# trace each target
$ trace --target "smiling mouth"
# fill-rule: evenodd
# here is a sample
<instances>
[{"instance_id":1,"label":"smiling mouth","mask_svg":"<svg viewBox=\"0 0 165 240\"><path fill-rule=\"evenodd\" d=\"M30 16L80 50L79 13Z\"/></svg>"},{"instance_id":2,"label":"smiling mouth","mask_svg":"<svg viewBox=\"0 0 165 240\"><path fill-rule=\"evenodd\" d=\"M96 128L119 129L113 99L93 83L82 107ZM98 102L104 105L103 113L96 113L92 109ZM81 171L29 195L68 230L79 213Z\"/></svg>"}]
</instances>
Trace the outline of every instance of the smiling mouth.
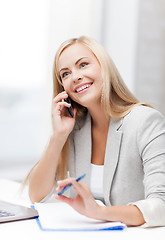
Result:
<instances>
[{"instance_id":1,"label":"smiling mouth","mask_svg":"<svg viewBox=\"0 0 165 240\"><path fill-rule=\"evenodd\" d=\"M75 92L77 93L84 92L84 90L88 89L92 84L93 83L87 83L89 84L84 84L84 85L77 88L76 88Z\"/></svg>"}]
</instances>

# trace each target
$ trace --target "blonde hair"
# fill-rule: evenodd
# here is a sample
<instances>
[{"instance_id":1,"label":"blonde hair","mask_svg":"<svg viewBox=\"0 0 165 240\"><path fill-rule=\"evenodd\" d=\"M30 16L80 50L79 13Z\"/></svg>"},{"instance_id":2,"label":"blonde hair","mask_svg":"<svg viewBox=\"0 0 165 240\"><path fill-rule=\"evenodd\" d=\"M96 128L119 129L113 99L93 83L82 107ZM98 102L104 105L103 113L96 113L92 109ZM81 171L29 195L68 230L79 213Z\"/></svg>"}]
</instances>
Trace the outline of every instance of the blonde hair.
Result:
<instances>
[{"instance_id":1,"label":"blonde hair","mask_svg":"<svg viewBox=\"0 0 165 240\"><path fill-rule=\"evenodd\" d=\"M144 105L149 106L148 104L139 102L135 97L129 90L122 79L115 65L110 57L101 44L94 40L88 37L83 36L78 38L73 38L66 41L60 46L56 53L54 61L53 76L53 98L61 92L63 91L63 87L58 68L58 62L61 55L64 50L73 44L80 43L86 46L95 56L100 64L102 70L103 84L101 102L107 116L114 118L121 118L128 114L131 110L133 108L137 105ZM62 150L57 169L57 173L56 175L57 179L62 179L66 177L67 165L67 159L69 152L69 138L65 144ZM73 105L77 110L76 119L83 118L87 112L86 108L73 101Z\"/></svg>"},{"instance_id":2,"label":"blonde hair","mask_svg":"<svg viewBox=\"0 0 165 240\"><path fill-rule=\"evenodd\" d=\"M140 103L135 97L129 90L122 79L115 65L110 57L103 47L98 42L93 39L83 36L83 37L70 39L66 41L61 45L56 54L54 62L53 79L53 84L54 88L53 93L53 98L63 90L62 82L59 74L58 67L58 62L59 58L64 50L73 44L80 43L86 46L95 56L100 64L102 70L103 84L102 95L101 102L106 114L113 118L120 118L128 114L131 110L131 109L137 105L143 105L150 106L144 103ZM66 175L66 152L68 155L68 141L67 141L61 153L61 161L59 161L57 172L59 178L64 178ZM87 110L85 108L73 101L73 105L77 110L77 117L82 117L86 114Z\"/></svg>"}]
</instances>

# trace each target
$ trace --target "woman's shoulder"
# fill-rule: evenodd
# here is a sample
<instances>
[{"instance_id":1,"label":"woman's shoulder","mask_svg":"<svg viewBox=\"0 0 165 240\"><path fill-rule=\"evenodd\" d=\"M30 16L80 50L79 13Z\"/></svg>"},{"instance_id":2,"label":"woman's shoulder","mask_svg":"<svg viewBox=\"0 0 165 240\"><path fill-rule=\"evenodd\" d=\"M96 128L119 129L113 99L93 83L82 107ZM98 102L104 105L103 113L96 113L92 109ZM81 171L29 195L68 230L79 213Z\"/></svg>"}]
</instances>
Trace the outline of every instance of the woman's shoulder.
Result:
<instances>
[{"instance_id":1,"label":"woman's shoulder","mask_svg":"<svg viewBox=\"0 0 165 240\"><path fill-rule=\"evenodd\" d=\"M153 108L141 105L137 106L135 106L123 119L123 125L134 126L139 126L153 124L155 123L156 124L160 123L164 125L165 123L165 117L157 110Z\"/></svg>"},{"instance_id":2,"label":"woman's shoulder","mask_svg":"<svg viewBox=\"0 0 165 240\"><path fill-rule=\"evenodd\" d=\"M127 119L136 119L137 121L139 120L143 120L144 118L144 120L151 117L152 119L152 117L157 118L165 119L165 117L157 110L153 108L147 106L139 105L137 106L136 106L124 117Z\"/></svg>"}]
</instances>

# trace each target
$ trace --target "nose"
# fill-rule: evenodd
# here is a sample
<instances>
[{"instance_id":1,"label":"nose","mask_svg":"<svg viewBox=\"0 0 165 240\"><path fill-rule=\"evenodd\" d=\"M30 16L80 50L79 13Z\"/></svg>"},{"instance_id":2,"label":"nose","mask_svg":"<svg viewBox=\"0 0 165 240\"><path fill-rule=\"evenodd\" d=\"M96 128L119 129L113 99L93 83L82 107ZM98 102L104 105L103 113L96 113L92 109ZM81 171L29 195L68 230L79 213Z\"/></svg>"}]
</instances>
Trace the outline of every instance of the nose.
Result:
<instances>
[{"instance_id":1,"label":"nose","mask_svg":"<svg viewBox=\"0 0 165 240\"><path fill-rule=\"evenodd\" d=\"M75 84L76 82L82 80L82 76L80 72L77 70L76 71L72 71L72 79Z\"/></svg>"}]
</instances>

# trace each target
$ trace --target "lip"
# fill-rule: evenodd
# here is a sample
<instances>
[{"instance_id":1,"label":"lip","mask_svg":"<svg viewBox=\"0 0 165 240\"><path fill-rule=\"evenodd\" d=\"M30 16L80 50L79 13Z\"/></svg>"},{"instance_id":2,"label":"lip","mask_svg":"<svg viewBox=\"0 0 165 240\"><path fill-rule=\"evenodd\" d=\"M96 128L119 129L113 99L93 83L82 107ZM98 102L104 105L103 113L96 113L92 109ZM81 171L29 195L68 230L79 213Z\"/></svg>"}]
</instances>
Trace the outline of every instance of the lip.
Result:
<instances>
[{"instance_id":1,"label":"lip","mask_svg":"<svg viewBox=\"0 0 165 240\"><path fill-rule=\"evenodd\" d=\"M85 82L87 83L83 83L75 87L74 92L75 92L78 93L79 93L79 92L77 92L77 88L78 89L84 86L85 85L90 85L90 86L94 83L90 82ZM87 88L83 89L86 90L91 87L87 87L89 88ZM82 92L83 92L83 90L81 91L80 90L80 94Z\"/></svg>"}]
</instances>

